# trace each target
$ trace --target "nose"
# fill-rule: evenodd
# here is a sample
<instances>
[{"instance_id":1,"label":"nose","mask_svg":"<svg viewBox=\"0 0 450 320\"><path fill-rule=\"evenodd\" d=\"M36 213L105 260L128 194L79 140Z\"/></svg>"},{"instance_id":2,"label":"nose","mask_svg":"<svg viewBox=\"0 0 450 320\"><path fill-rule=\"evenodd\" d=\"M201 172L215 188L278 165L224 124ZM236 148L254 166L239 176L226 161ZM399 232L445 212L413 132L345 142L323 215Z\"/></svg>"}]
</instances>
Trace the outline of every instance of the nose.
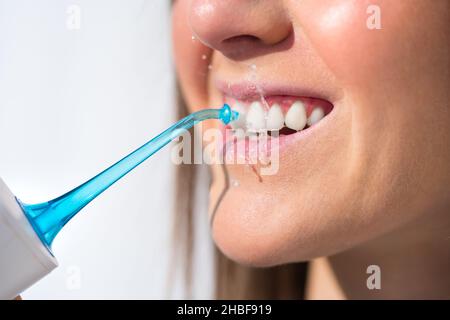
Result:
<instances>
[{"instance_id":1,"label":"nose","mask_svg":"<svg viewBox=\"0 0 450 320\"><path fill-rule=\"evenodd\" d=\"M288 43L292 32L292 24L283 5L283 1L263 0L193 0L189 9L189 23L196 38L206 45L221 52L229 58L236 60L242 60L274 50Z\"/></svg>"}]
</instances>

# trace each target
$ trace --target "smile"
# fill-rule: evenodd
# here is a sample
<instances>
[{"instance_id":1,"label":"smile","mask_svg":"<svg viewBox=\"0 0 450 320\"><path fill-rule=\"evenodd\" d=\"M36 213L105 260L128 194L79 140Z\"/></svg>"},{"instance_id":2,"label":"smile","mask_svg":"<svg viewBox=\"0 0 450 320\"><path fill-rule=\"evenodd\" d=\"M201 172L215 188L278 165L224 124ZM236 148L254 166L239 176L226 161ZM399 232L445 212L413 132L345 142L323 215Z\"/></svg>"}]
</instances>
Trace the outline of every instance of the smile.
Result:
<instances>
[{"instance_id":1,"label":"smile","mask_svg":"<svg viewBox=\"0 0 450 320\"><path fill-rule=\"evenodd\" d=\"M222 94L223 102L229 105L231 109L239 113L238 119L223 127L224 131L223 144L227 164L242 164L259 165L274 164L278 167L282 155L294 145L299 146L310 141L315 134L315 127L323 129L327 126L317 126L332 113L334 106L326 97L331 95L322 94L311 88L293 88L244 83L228 85L219 82L218 89ZM267 174L274 174L275 170Z\"/></svg>"},{"instance_id":2,"label":"smile","mask_svg":"<svg viewBox=\"0 0 450 320\"><path fill-rule=\"evenodd\" d=\"M253 100L239 100L225 95L225 101L231 108L239 113L239 118L235 121L230 123L230 127L237 137L252 136L256 134L264 134L281 136L294 134L307 129L318 123L332 111L333 105L327 101L315 98L277 95L273 95Z\"/></svg>"}]
</instances>

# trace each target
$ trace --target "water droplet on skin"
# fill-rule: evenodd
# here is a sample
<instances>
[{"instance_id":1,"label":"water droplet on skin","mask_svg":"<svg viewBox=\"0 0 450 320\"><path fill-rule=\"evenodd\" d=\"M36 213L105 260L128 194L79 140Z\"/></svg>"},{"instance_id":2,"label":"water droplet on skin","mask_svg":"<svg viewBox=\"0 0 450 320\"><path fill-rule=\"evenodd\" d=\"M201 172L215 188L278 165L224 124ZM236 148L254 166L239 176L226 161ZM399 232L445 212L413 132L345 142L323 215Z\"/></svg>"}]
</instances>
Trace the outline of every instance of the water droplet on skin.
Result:
<instances>
[{"instance_id":1,"label":"water droplet on skin","mask_svg":"<svg viewBox=\"0 0 450 320\"><path fill-rule=\"evenodd\" d=\"M207 58L207 57L204 53L201 58L203 59L201 60L206 60Z\"/></svg>"},{"instance_id":2,"label":"water droplet on skin","mask_svg":"<svg viewBox=\"0 0 450 320\"><path fill-rule=\"evenodd\" d=\"M239 180L235 179L231 179L231 186L236 187L238 187L240 184Z\"/></svg>"},{"instance_id":3,"label":"water droplet on skin","mask_svg":"<svg viewBox=\"0 0 450 320\"><path fill-rule=\"evenodd\" d=\"M212 65L208 65L208 69L211 70L212 70L213 66L212 68Z\"/></svg>"},{"instance_id":4,"label":"water droplet on skin","mask_svg":"<svg viewBox=\"0 0 450 320\"><path fill-rule=\"evenodd\" d=\"M256 70L257 68L258 67L254 64L251 64L250 67L251 70Z\"/></svg>"},{"instance_id":5,"label":"water droplet on skin","mask_svg":"<svg viewBox=\"0 0 450 320\"><path fill-rule=\"evenodd\" d=\"M192 41L196 40L196 37L194 35L192 35L191 40L194 40Z\"/></svg>"}]
</instances>

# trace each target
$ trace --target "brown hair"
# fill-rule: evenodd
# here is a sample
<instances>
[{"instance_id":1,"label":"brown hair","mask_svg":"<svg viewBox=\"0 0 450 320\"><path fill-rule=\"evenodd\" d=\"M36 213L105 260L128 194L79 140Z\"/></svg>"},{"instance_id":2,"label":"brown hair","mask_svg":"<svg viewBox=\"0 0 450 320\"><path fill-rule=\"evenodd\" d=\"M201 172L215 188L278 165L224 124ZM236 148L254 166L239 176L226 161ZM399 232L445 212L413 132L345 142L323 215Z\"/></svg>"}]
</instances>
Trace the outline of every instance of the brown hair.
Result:
<instances>
[{"instance_id":1,"label":"brown hair","mask_svg":"<svg viewBox=\"0 0 450 320\"><path fill-rule=\"evenodd\" d=\"M307 263L297 263L267 268L255 268L239 265L225 256L215 247L216 299L303 299L306 279ZM190 298L193 277L192 270L192 258L194 247L193 239L194 227L193 223L195 191L196 169L195 165L181 164L176 166L175 215L174 237L175 241L175 248L182 248L185 262L185 278L188 298ZM177 93L177 115L178 119L185 117L188 113L187 107L178 88Z\"/></svg>"}]
</instances>

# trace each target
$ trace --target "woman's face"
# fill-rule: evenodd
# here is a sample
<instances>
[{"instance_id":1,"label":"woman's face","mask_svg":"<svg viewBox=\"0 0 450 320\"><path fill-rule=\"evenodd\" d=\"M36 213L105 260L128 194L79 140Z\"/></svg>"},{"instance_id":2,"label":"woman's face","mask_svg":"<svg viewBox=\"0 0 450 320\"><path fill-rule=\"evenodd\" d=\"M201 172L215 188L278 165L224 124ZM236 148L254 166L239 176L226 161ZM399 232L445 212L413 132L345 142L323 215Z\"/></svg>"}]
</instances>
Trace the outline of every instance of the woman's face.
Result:
<instances>
[{"instance_id":1,"label":"woman's face","mask_svg":"<svg viewBox=\"0 0 450 320\"><path fill-rule=\"evenodd\" d=\"M241 263L263 266L310 259L339 252L398 228L410 221L422 217L433 220L433 212L449 203L450 166L449 47L449 4L447 0L418 0L402 1L380 0L284 0L176 0L173 9L173 39L177 71L183 93L191 112L226 102L241 111L247 136L235 139L235 145L248 143L258 135L263 137L270 126L284 126L278 139L263 154L276 164L274 173L262 175L267 162L258 161L253 164L226 164L226 176L221 165L212 165L213 181L210 194L211 208L219 201L212 226L215 242L227 256ZM255 148L250 147L233 155L248 160ZM218 121L211 121L202 128L223 127ZM220 196L226 184L223 179L232 180L226 193ZM275 104L277 110L267 115Z\"/></svg>"}]
</instances>

